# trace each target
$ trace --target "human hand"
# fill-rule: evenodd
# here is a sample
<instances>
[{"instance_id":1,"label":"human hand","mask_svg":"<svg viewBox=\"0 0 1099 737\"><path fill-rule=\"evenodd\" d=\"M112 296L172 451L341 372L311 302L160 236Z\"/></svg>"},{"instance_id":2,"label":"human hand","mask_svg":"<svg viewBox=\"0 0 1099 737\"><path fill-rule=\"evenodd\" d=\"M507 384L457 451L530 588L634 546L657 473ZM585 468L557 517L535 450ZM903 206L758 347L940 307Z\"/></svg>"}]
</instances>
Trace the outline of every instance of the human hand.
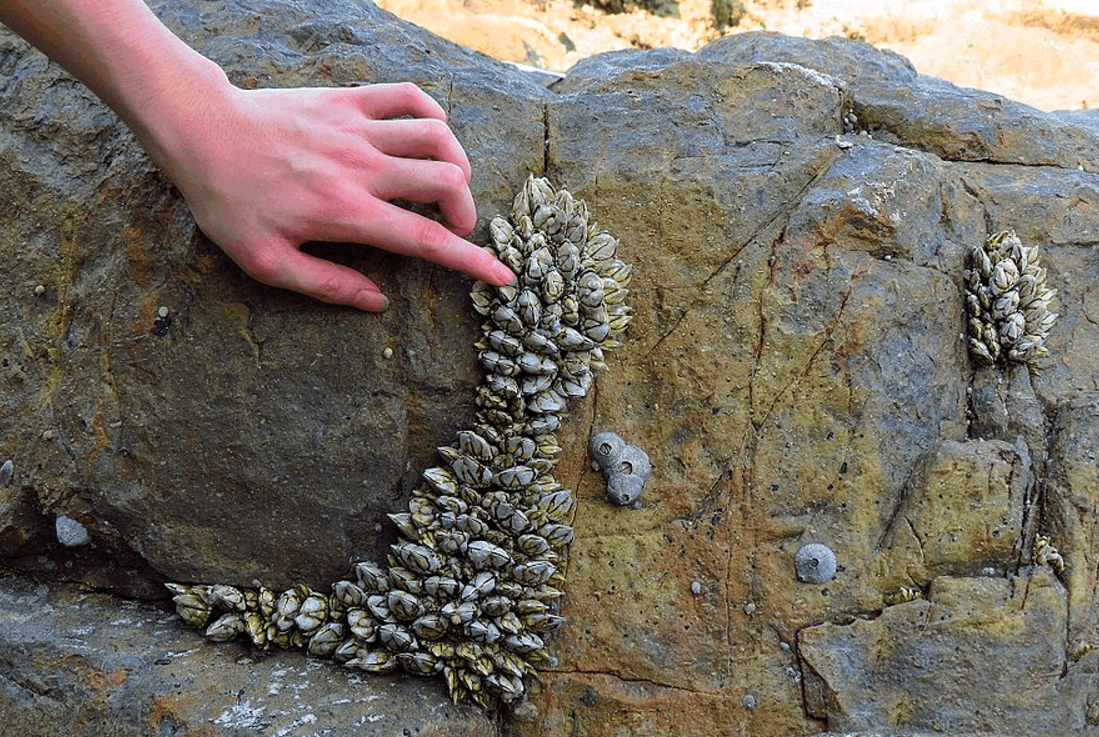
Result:
<instances>
[{"instance_id":1,"label":"human hand","mask_svg":"<svg viewBox=\"0 0 1099 737\"><path fill-rule=\"evenodd\" d=\"M259 280L331 302L372 310L384 309L388 302L373 282L352 269L302 253L299 246L308 241L341 241L369 244L400 253L422 257L500 286L516 277L490 254L461 238L475 226L476 214L469 188L470 166L460 145L447 126L444 110L412 83L354 88L240 90L229 83L223 71L172 34L140 0L0 0L0 20L70 71L122 117L157 164L171 177L186 198L200 228L248 273ZM392 198L438 204L448 227L388 203Z\"/></svg>"},{"instance_id":2,"label":"human hand","mask_svg":"<svg viewBox=\"0 0 1099 737\"><path fill-rule=\"evenodd\" d=\"M476 212L469 188L470 168L466 155L445 122L445 112L433 99L413 84L378 85L355 88L306 88L243 90L229 86L224 94L193 101L188 124L182 131L158 130L145 147L181 189L202 231L250 275L264 283L297 291L329 303L350 305L366 310L384 310L389 301L372 281L355 270L303 253L299 246L308 241L354 242L421 257L497 285L512 282L514 273L483 249L460 238L475 226ZM445 225L389 203L392 198L439 205Z\"/></svg>"}]
</instances>

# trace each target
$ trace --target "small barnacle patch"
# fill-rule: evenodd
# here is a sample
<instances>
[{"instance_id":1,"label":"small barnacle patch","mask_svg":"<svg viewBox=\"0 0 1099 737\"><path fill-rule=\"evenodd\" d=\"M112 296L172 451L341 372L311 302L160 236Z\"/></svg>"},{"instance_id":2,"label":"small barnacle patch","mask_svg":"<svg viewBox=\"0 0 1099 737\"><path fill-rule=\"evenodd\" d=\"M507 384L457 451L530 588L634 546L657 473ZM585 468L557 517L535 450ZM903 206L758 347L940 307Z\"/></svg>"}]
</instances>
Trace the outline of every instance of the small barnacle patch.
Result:
<instances>
[{"instance_id":1,"label":"small barnacle patch","mask_svg":"<svg viewBox=\"0 0 1099 737\"><path fill-rule=\"evenodd\" d=\"M900 587L900 588L884 595L884 604L887 606L893 606L912 601L922 598L923 595L920 589L913 587Z\"/></svg>"},{"instance_id":2,"label":"small barnacle patch","mask_svg":"<svg viewBox=\"0 0 1099 737\"><path fill-rule=\"evenodd\" d=\"M1066 653L1070 660L1077 662L1093 651L1094 645L1090 642L1082 640L1074 640L1069 646Z\"/></svg>"},{"instance_id":3,"label":"small barnacle patch","mask_svg":"<svg viewBox=\"0 0 1099 737\"><path fill-rule=\"evenodd\" d=\"M615 257L617 240L597 228L584 202L532 176L515 198L510 217L491 220L489 250L517 273L517 283L497 288L478 281L472 292L473 309L486 320L477 346L485 377L477 392L475 427L459 433L455 445L438 448L439 465L425 470L406 511L389 515L400 535L385 565L363 560L353 566L353 580L336 581L328 594L299 585L279 594L257 585L254 591L225 586L168 584L181 618L217 642L247 636L257 646L299 647L365 672L385 673L400 669L415 675L442 674L456 703L467 698L487 709L499 701L518 705L525 693L524 678L551 660L543 638L559 630L565 548L572 540L573 495L551 476L560 448L555 435L569 399L584 396L604 364L604 352L619 346L630 315L625 301L631 268Z\"/></svg>"},{"instance_id":4,"label":"small barnacle patch","mask_svg":"<svg viewBox=\"0 0 1099 737\"><path fill-rule=\"evenodd\" d=\"M1058 315L1050 310L1050 304L1057 291L1047 286L1046 270L1040 266L1038 246L1024 246L1014 232L1009 230L994 234L981 246L974 246L969 253L964 279L969 354L974 361L985 366L1014 362L1025 363L1033 374L1037 372L1036 361L1047 353L1044 343Z\"/></svg>"},{"instance_id":5,"label":"small barnacle patch","mask_svg":"<svg viewBox=\"0 0 1099 737\"><path fill-rule=\"evenodd\" d=\"M1033 556L1034 564L1041 566L1049 566L1059 575L1064 574L1066 565L1063 558L1056 548L1051 543L1049 536L1038 534L1035 539Z\"/></svg>"}]
</instances>

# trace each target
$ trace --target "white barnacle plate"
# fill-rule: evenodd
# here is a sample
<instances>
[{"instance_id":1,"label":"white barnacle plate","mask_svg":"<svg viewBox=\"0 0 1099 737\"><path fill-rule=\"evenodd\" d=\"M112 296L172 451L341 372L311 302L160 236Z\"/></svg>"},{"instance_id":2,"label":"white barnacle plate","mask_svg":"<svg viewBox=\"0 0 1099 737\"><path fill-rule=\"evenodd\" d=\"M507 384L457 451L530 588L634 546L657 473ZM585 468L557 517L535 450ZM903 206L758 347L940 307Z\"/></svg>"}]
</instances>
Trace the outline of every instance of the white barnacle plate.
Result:
<instances>
[{"instance_id":1,"label":"white barnacle plate","mask_svg":"<svg viewBox=\"0 0 1099 737\"><path fill-rule=\"evenodd\" d=\"M574 511L574 496L551 476L561 449L556 437L570 400L584 396L605 364L604 350L618 347L630 318L626 297L631 268L616 258L618 241L595 226L584 203L532 176L515 196L509 216L492 218L486 248L516 273L516 283L499 288L478 281L471 291L472 308L483 320L483 334L474 347L486 375L473 398L476 422L438 450L439 465L426 469L406 508L389 515L400 536L385 565L364 561L354 564L352 580L334 582L327 597L299 584L276 597L273 591L169 584L181 619L219 641L247 635L258 646L300 647L364 672L387 673L399 668L418 676L441 673L455 702L468 698L483 707L523 700L525 677L550 660L543 639L563 626L558 611L564 579L560 566L574 530L566 523ZM1001 300L1003 310L1015 307L1036 319L1015 329L1018 339L1011 350L1026 352L1052 318L1044 311L1041 275L1020 267L1015 275L1004 265L996 279L1018 284L1018 301ZM991 310L994 299L979 294L972 299ZM988 277L1000 260L989 262Z\"/></svg>"}]
</instances>

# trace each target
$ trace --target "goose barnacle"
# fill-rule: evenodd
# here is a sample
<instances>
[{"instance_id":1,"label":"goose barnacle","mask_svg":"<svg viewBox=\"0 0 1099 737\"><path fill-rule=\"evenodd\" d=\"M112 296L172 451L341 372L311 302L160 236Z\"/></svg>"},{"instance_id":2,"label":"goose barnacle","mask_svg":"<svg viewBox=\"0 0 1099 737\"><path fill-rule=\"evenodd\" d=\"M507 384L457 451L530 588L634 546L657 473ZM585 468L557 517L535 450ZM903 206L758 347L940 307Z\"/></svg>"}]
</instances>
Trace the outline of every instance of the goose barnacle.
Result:
<instances>
[{"instance_id":1,"label":"goose barnacle","mask_svg":"<svg viewBox=\"0 0 1099 737\"><path fill-rule=\"evenodd\" d=\"M969 352L974 361L986 366L1011 361L1025 363L1032 373L1037 373L1036 361L1047 353L1044 343L1058 315L1050 310L1050 304L1057 291L1046 286L1046 270L1039 265L1038 246L1025 247L1012 230L993 233L982 246L974 246L970 251L964 277Z\"/></svg>"},{"instance_id":2,"label":"goose barnacle","mask_svg":"<svg viewBox=\"0 0 1099 737\"><path fill-rule=\"evenodd\" d=\"M369 673L387 673L399 668L416 675L442 674L455 702L467 698L486 708L498 701L518 705L526 694L523 679L539 665L556 662L547 654L543 637L559 630L564 620L559 614L565 548L572 540L573 495L551 476L561 448L555 435L569 399L586 395L595 373L605 368L604 350L618 347L630 316L625 299L631 268L616 258L617 240L595 226L584 203L532 176L514 199L510 218L495 217L489 225L489 250L517 273L518 283L499 288L478 282L471 293L474 310L485 319L476 348L486 375L475 397L477 409L475 426L459 433L456 444L439 448L440 465L426 470L406 509L389 516L400 535L385 566L364 560L353 566L353 581L335 581L329 596L300 584L280 594L258 586L256 591L222 588L168 584L181 618L194 627L208 626L207 636L218 641L246 635L258 646L299 647ZM628 460L630 474L642 477L649 472L648 458L638 449Z\"/></svg>"}]
</instances>

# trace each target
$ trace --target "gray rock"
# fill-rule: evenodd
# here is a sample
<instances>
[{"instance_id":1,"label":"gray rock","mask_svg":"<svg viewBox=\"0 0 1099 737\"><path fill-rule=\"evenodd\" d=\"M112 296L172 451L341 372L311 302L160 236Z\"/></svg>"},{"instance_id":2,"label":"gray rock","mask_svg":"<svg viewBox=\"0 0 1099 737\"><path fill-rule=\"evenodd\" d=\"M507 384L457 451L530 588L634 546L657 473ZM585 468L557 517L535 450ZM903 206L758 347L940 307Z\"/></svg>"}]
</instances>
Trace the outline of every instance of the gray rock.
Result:
<instances>
[{"instance_id":1,"label":"gray rock","mask_svg":"<svg viewBox=\"0 0 1099 737\"><path fill-rule=\"evenodd\" d=\"M322 663L293 652L256 652L234 645L220 646L197 639L163 609L66 587L51 587L8 578L0 583L0 667L6 685L0 692L1 733L30 737L53 737L62 728L74 737L203 734L215 737L250 734L339 735L372 734L435 734L445 724L445 733L470 737L497 735L494 723L475 709L448 704L442 683L410 678L363 678L330 663ZM61 667L45 668L43 663L64 663Z\"/></svg>"},{"instance_id":2,"label":"gray rock","mask_svg":"<svg viewBox=\"0 0 1099 737\"><path fill-rule=\"evenodd\" d=\"M78 547L86 545L91 542L91 538L85 526L78 521L65 515L61 515L57 517L55 524L56 535L59 543L66 547Z\"/></svg>"},{"instance_id":3,"label":"gray rock","mask_svg":"<svg viewBox=\"0 0 1099 737\"><path fill-rule=\"evenodd\" d=\"M799 635L799 653L803 659L807 704L813 714L826 719L833 730L906 729L929 732L1023 734L1029 731L1033 713L1045 712L1044 728L1048 734L1083 734L1086 729L1081 684L1061 680L1065 656L1062 624L1066 614L1065 590L1046 570L1032 576L1014 580L937 577L928 598L886 608L878 618L844 625L824 624L804 629Z\"/></svg>"}]
</instances>

